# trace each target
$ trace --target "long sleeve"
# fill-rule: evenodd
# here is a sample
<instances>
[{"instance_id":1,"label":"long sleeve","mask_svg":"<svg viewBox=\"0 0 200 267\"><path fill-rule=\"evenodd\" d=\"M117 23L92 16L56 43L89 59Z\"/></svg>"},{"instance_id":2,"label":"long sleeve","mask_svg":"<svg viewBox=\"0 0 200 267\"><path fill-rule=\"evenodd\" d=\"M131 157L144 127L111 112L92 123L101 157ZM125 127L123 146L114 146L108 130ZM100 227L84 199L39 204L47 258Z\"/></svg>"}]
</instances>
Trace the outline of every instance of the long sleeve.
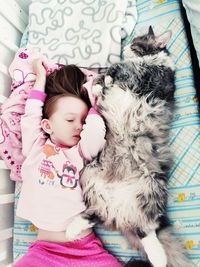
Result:
<instances>
[{"instance_id":1,"label":"long sleeve","mask_svg":"<svg viewBox=\"0 0 200 267\"><path fill-rule=\"evenodd\" d=\"M96 157L98 153L102 150L105 144L105 136L106 130L104 122L102 118L97 112L94 108L91 108L86 119L86 123L83 127L83 131L81 133L81 139L79 145L79 151L83 158L90 160L95 157Z\"/></svg>"},{"instance_id":2,"label":"long sleeve","mask_svg":"<svg viewBox=\"0 0 200 267\"><path fill-rule=\"evenodd\" d=\"M42 110L44 99L45 101L46 94L42 92L36 90L32 90L29 97L26 102L25 110L25 114L22 116L21 121L22 141L22 152L24 156L28 155L33 145L40 135L42 136L43 133L41 127Z\"/></svg>"}]
</instances>

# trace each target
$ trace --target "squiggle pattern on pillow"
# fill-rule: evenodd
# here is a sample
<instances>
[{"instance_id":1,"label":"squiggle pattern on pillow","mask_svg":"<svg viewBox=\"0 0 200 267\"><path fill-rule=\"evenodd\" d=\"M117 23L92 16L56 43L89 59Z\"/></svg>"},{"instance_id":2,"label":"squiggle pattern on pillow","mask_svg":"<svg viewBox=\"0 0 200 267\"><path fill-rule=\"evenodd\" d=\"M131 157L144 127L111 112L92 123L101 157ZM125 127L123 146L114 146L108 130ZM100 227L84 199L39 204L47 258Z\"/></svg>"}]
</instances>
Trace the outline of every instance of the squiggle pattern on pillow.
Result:
<instances>
[{"instance_id":1,"label":"squiggle pattern on pillow","mask_svg":"<svg viewBox=\"0 0 200 267\"><path fill-rule=\"evenodd\" d=\"M130 35L134 28L137 18L136 0L115 0L103 1L99 0L85 1L76 1L72 0L66 1L52 0L43 1L39 0L31 3L29 10L29 44L34 47L39 49L40 52L44 54L49 58L63 64L76 64L81 67L93 68L106 67L115 62L119 62L121 54L121 43L124 38Z\"/></svg>"}]
</instances>

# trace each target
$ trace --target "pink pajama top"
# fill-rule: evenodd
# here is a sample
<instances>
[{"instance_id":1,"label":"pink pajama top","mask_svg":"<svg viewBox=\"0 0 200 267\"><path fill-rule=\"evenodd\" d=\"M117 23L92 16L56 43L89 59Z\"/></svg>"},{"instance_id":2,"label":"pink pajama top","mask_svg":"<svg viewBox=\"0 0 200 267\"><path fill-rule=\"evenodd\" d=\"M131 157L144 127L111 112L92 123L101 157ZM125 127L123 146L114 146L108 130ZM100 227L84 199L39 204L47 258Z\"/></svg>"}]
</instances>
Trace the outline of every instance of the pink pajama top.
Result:
<instances>
[{"instance_id":1,"label":"pink pajama top","mask_svg":"<svg viewBox=\"0 0 200 267\"><path fill-rule=\"evenodd\" d=\"M17 209L17 216L21 217L30 221L37 227L44 230L53 231L65 231L70 220L75 216L85 210L82 193L79 180L79 173L83 167L83 159L92 159L101 151L105 143L105 125L103 120L100 115L96 112L94 108L91 108L87 116L85 124L81 133L81 140L77 145L71 148L66 148L60 147L52 143L50 139L47 139L40 125L42 113L43 102L45 98L45 94L36 90L32 90L29 98L26 103L25 114L22 118L21 123L22 131L23 153L26 158L22 166L21 172L23 181L22 188Z\"/></svg>"}]
</instances>

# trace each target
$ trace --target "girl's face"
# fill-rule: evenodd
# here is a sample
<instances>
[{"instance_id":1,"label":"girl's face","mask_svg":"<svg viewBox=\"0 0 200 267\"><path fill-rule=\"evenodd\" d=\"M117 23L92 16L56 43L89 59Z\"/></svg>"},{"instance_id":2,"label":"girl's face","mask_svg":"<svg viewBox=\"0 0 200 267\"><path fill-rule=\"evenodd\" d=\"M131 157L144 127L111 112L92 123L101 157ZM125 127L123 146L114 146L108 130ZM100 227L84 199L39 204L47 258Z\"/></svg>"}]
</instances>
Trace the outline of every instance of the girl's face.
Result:
<instances>
[{"instance_id":1,"label":"girl's face","mask_svg":"<svg viewBox=\"0 0 200 267\"><path fill-rule=\"evenodd\" d=\"M48 120L46 120L48 124L47 127L43 128L46 132L50 134L50 138L53 143L59 146L72 147L78 143L80 139L80 134L88 112L88 108L85 102L77 97L71 96L64 96L59 98L56 103L55 110ZM45 129L47 128L50 130Z\"/></svg>"}]
</instances>

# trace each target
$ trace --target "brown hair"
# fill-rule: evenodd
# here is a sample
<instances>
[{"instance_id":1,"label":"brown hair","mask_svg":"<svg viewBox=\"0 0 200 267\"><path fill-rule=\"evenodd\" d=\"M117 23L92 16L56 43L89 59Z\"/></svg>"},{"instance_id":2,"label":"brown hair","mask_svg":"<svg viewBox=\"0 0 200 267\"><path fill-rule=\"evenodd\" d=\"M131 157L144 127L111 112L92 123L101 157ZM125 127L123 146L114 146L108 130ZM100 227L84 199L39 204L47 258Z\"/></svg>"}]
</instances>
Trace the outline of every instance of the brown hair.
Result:
<instances>
[{"instance_id":1,"label":"brown hair","mask_svg":"<svg viewBox=\"0 0 200 267\"><path fill-rule=\"evenodd\" d=\"M64 93L62 93L64 94L60 94L54 95L48 98L46 98L43 108L43 118L48 119L49 119L50 116L54 113L56 106L56 104L58 100L59 99L70 94Z\"/></svg>"},{"instance_id":2,"label":"brown hair","mask_svg":"<svg viewBox=\"0 0 200 267\"><path fill-rule=\"evenodd\" d=\"M90 101L86 89L85 91L82 87L85 81L86 81L84 73L76 66L74 65L64 65L58 70L53 71L49 76L47 76L45 91L46 95L47 93L47 97L44 104L43 111L43 118L47 118L48 119L54 111L55 104L59 98L64 97L62 96L72 95L76 96L81 99L87 104L90 109L91 106Z\"/></svg>"}]
</instances>

